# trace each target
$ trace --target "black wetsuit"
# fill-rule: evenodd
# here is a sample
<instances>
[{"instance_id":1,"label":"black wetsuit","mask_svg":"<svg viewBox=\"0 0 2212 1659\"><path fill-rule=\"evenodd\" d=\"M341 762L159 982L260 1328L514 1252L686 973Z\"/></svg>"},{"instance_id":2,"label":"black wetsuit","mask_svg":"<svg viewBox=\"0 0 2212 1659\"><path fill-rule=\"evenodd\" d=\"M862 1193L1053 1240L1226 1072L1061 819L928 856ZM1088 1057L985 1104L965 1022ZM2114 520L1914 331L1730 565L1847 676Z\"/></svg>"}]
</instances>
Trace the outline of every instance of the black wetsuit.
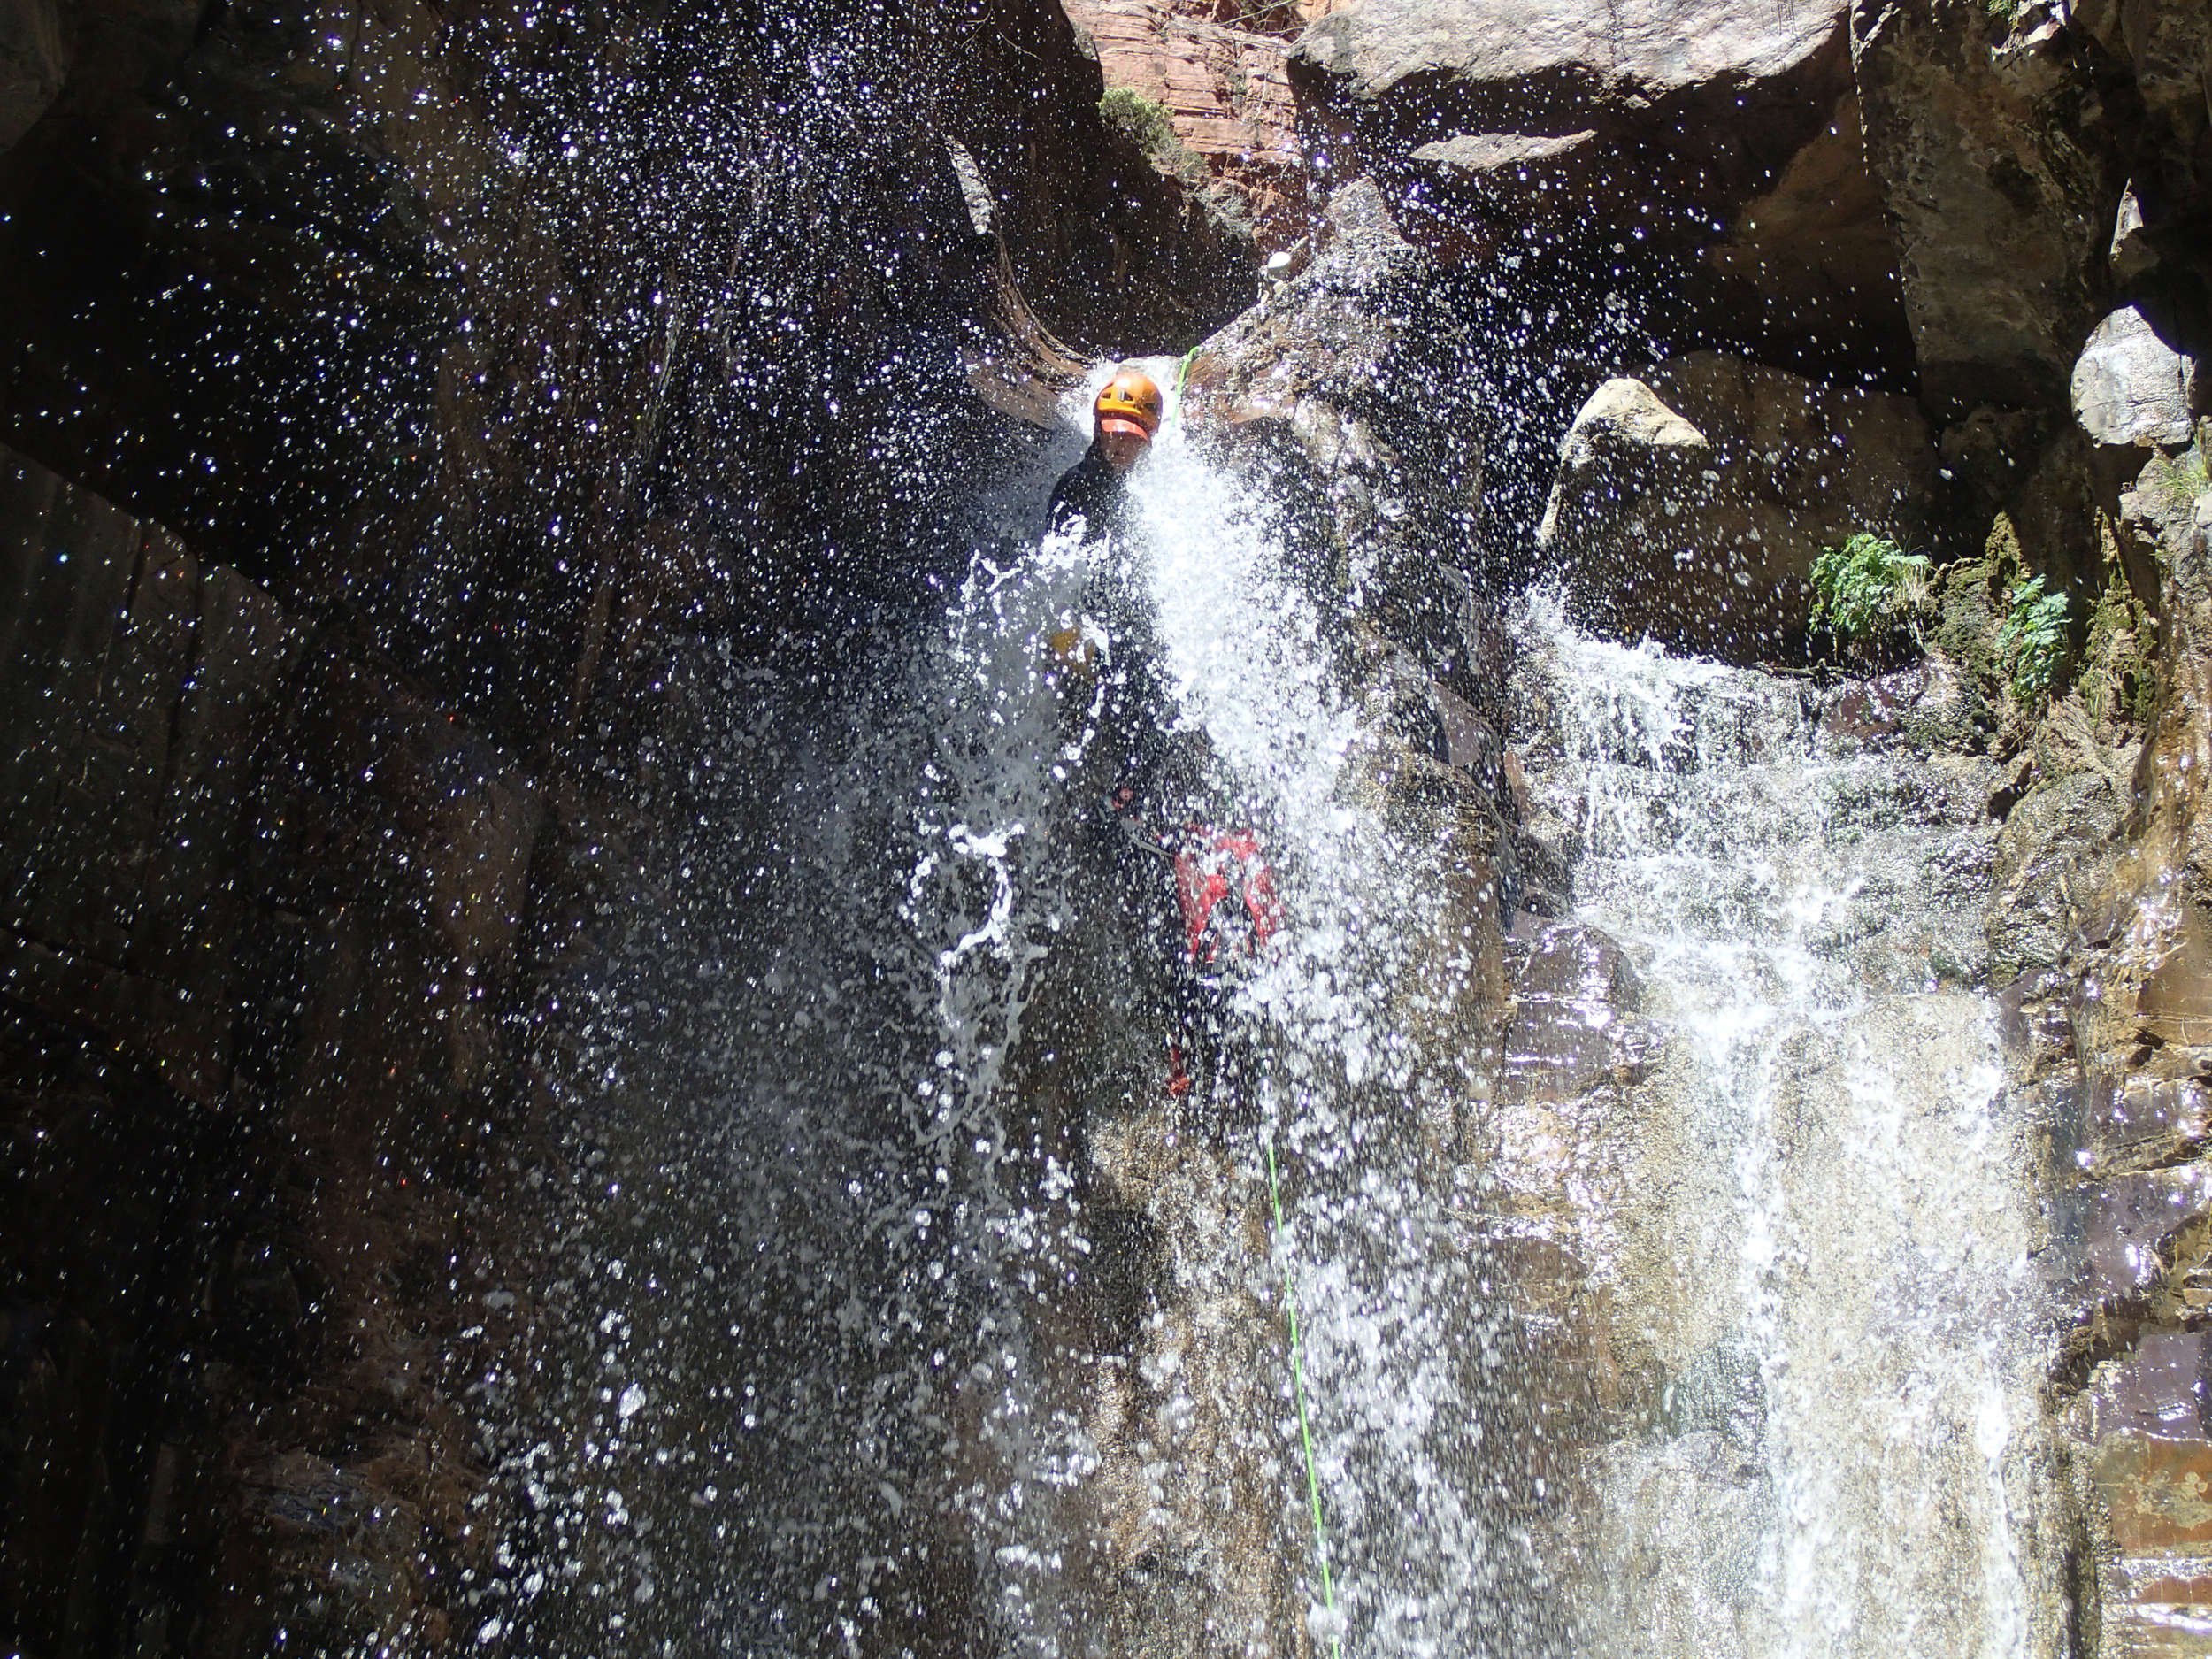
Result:
<instances>
[{"instance_id":1,"label":"black wetsuit","mask_svg":"<svg viewBox=\"0 0 2212 1659\"><path fill-rule=\"evenodd\" d=\"M1084 518L1086 539L1125 540L1127 532L1125 474L1112 465L1099 444L1094 442L1076 465L1062 475L1052 495L1047 514L1047 528L1056 533L1066 530L1076 517Z\"/></svg>"},{"instance_id":2,"label":"black wetsuit","mask_svg":"<svg viewBox=\"0 0 2212 1659\"><path fill-rule=\"evenodd\" d=\"M1084 611L1106 632L1107 648L1097 681L1096 724L1086 735L1078 786L1092 795L1090 812L1100 852L1091 900L1118 916L1133 977L1141 985L1141 999L1166 1018L1163 1038L1194 1068L1212 1069L1220 1000L1185 956L1183 917L1176 895L1173 860L1193 827L1209 819L1210 748L1201 732L1173 729L1173 701L1140 567L1144 550L1126 500L1125 480L1095 444L1057 483L1048 511L1048 529L1064 532L1080 517L1085 540L1105 542L1105 556L1084 597Z\"/></svg>"}]
</instances>

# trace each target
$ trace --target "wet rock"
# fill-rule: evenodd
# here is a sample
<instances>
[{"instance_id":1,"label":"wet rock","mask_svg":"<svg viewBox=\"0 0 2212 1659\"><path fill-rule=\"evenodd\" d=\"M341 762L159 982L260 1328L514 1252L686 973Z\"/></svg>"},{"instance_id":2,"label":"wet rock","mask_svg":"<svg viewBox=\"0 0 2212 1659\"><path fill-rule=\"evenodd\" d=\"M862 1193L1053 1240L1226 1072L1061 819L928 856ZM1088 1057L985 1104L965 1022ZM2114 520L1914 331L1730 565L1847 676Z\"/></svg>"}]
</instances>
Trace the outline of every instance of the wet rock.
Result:
<instances>
[{"instance_id":1,"label":"wet rock","mask_svg":"<svg viewBox=\"0 0 2212 1659\"><path fill-rule=\"evenodd\" d=\"M1940 659L1928 659L1904 669L1846 686L1828 701L1820 717L1819 730L1824 739L1841 747L1878 749L1901 741L1925 749L1964 746L1971 738L1971 707L1955 671Z\"/></svg>"},{"instance_id":2,"label":"wet rock","mask_svg":"<svg viewBox=\"0 0 2212 1659\"><path fill-rule=\"evenodd\" d=\"M1479 522L1486 416L1463 371L1477 353L1459 319L1434 287L1434 264L1396 234L1371 183L1340 191L1310 264L1197 350L1185 390L1193 426L1287 504L1308 578L1332 618L1358 618L1420 657L1428 670L1478 704L1495 689L1484 684L1486 611L1469 577Z\"/></svg>"},{"instance_id":3,"label":"wet rock","mask_svg":"<svg viewBox=\"0 0 2212 1659\"><path fill-rule=\"evenodd\" d=\"M2090 1305L2148 1297L2167 1276L2170 1265L2159 1253L2181 1227L2212 1206L2212 1189L2201 1170L2182 1168L2103 1175L2062 1197L2054 1220L2054 1236L2075 1266L2066 1281L2073 1296Z\"/></svg>"},{"instance_id":4,"label":"wet rock","mask_svg":"<svg viewBox=\"0 0 2212 1659\"><path fill-rule=\"evenodd\" d=\"M2126 806L2116 780L2092 768L2044 778L2018 799L2007 815L1998 840L1988 920L1992 970L2001 983L2024 972L2053 967L2064 958L2072 918L2071 880L2085 853L2116 828Z\"/></svg>"},{"instance_id":5,"label":"wet rock","mask_svg":"<svg viewBox=\"0 0 2212 1659\"><path fill-rule=\"evenodd\" d=\"M1602 1082L1632 1083L1648 1074L1663 1047L1655 1031L1631 1018L1641 1006L1641 986L1625 954L1616 941L1596 929L1573 924L1546 929L1532 944L1516 984L1514 1016L1504 1041L1505 1087L1513 1098L1562 1101L1581 1094Z\"/></svg>"},{"instance_id":6,"label":"wet rock","mask_svg":"<svg viewBox=\"0 0 2212 1659\"><path fill-rule=\"evenodd\" d=\"M2186 445L2200 401L2197 361L2164 336L2173 331L2170 319L2162 333L2154 319L2157 313L2139 303L2111 313L2093 330L2070 375L2070 394L2075 418L2094 442L2108 445Z\"/></svg>"},{"instance_id":7,"label":"wet rock","mask_svg":"<svg viewBox=\"0 0 2212 1659\"><path fill-rule=\"evenodd\" d=\"M1966 6L1859 10L1852 47L1869 159L1898 234L1903 291L1926 400L1939 418L1955 419L1978 403L2056 406L2062 402L2078 342L2094 322L2115 210L2125 181L2113 105L2102 94L2093 67L2057 27L2028 28L1994 47L1988 14Z\"/></svg>"},{"instance_id":8,"label":"wet rock","mask_svg":"<svg viewBox=\"0 0 2212 1659\"><path fill-rule=\"evenodd\" d=\"M1614 637L1653 637L1671 646L1740 662L1770 660L1802 649L1811 566L1822 549L1864 530L1916 546L1924 530L1935 465L1924 421L1910 401L1854 388L1828 387L1709 351L1658 364L1641 379L1600 388L1564 443L1540 540L1565 575L1571 615Z\"/></svg>"},{"instance_id":9,"label":"wet rock","mask_svg":"<svg viewBox=\"0 0 2212 1659\"><path fill-rule=\"evenodd\" d=\"M59 92L75 55L74 31L65 10L55 0L7 0L0 7L0 152L4 152L36 121Z\"/></svg>"}]
</instances>

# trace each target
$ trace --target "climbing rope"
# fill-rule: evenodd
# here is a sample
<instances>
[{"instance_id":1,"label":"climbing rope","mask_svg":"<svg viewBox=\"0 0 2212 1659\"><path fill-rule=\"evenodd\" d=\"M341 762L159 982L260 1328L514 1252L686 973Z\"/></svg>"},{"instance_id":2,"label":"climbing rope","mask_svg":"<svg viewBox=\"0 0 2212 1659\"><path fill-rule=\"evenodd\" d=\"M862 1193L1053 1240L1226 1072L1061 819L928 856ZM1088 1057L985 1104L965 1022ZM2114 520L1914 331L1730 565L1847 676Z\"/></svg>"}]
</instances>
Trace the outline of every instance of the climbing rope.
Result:
<instances>
[{"instance_id":1,"label":"climbing rope","mask_svg":"<svg viewBox=\"0 0 2212 1659\"><path fill-rule=\"evenodd\" d=\"M1274 1151L1271 1139L1264 1144L1278 1248L1285 1251L1284 1297L1293 1369L1294 1395L1304 1458L1325 1609L1331 1621L1330 1647L1333 1659L1341 1659L1340 1640L1334 1631L1336 1612L1319 1484L1307 1406L1302 1369L1302 1352L1294 1293L1287 1263L1286 1228L1280 1200Z\"/></svg>"},{"instance_id":2,"label":"climbing rope","mask_svg":"<svg viewBox=\"0 0 2212 1659\"><path fill-rule=\"evenodd\" d=\"M1202 349L1202 343L1193 347L1182 356L1179 361L1175 385L1175 394L1179 409L1190 369L1194 361Z\"/></svg>"}]
</instances>

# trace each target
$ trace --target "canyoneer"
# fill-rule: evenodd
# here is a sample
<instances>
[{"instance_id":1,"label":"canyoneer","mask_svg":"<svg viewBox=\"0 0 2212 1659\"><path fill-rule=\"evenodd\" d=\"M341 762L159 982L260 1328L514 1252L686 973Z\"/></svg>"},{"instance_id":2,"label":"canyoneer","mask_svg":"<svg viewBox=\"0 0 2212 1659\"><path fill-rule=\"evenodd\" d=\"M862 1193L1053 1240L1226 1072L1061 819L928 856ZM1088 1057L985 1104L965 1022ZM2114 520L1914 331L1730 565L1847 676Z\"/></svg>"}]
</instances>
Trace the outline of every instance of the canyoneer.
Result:
<instances>
[{"instance_id":1,"label":"canyoneer","mask_svg":"<svg viewBox=\"0 0 2212 1659\"><path fill-rule=\"evenodd\" d=\"M1146 550L1128 499L1127 480L1159 432L1165 402L1158 384L1141 370L1122 366L1109 378L1093 401L1093 441L1079 462L1062 476L1050 498L1046 530L1102 544L1103 556L1084 600L1084 617L1051 635L1047 646L1073 710L1092 717L1081 733L1082 761L1073 782L1102 803L1094 822L1106 841L1104 900L1120 914L1130 935L1132 972L1147 980L1145 1000L1164 1016L1164 1090L1177 1098L1193 1092L1196 1073L1217 1079L1225 1051L1226 995L1280 929L1283 913L1257 836L1248 828L1223 828L1211 805L1212 755L1202 732L1176 726L1140 567Z\"/></svg>"}]
</instances>

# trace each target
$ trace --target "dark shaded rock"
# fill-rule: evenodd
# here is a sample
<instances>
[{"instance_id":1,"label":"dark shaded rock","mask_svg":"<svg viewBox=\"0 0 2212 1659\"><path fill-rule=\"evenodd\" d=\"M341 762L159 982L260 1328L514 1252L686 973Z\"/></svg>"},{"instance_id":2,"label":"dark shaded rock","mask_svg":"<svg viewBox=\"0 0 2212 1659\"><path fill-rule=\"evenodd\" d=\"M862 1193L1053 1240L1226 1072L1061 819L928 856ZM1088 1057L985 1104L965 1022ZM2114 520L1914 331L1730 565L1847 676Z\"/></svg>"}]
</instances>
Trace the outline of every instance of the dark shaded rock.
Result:
<instances>
[{"instance_id":1,"label":"dark shaded rock","mask_svg":"<svg viewBox=\"0 0 2212 1659\"><path fill-rule=\"evenodd\" d=\"M234 570L202 567L173 537L11 453L0 456L0 576L13 596L0 637L10 814L0 941L0 1125L15 1147L0 1248L7 1284L43 1309L26 1364L69 1373L67 1400L28 1389L0 1438L0 1469L29 1471L21 1509L45 1543L0 1523L22 1593L0 1616L55 1654L111 1650L115 1631L207 1630L216 1646L265 1647L277 1627L324 1631L330 1643L432 1637L470 1543L467 1504L484 1472L452 1364L498 1363L491 1344L458 1340L463 1275L473 1282L503 1224L475 1206L494 1175L487 1158L511 1060L497 1022L512 983L526 877L542 816L536 783L390 664L298 624Z\"/></svg>"},{"instance_id":2,"label":"dark shaded rock","mask_svg":"<svg viewBox=\"0 0 2212 1659\"><path fill-rule=\"evenodd\" d=\"M2125 179L2115 122L2124 113L2121 95L2075 36L2048 27L1993 44L2001 34L1985 10L1961 3L1926 7L1862 8L1855 13L1853 53L1869 159L1897 233L1905 296L1926 403L1939 418L1956 419L1978 403L2055 406L2062 402L2077 346L2101 311L2107 246Z\"/></svg>"},{"instance_id":3,"label":"dark shaded rock","mask_svg":"<svg viewBox=\"0 0 2212 1659\"><path fill-rule=\"evenodd\" d=\"M1866 530L1914 547L1924 530L1936 462L1918 410L1906 399L1847 387L1828 387L1705 351L1654 365L1639 381L1608 381L1585 407L1566 440L1540 539L1564 575L1571 613L1587 626L1630 639L1643 637L1740 663L1771 660L1801 649L1812 597L1809 575L1822 549Z\"/></svg>"},{"instance_id":4,"label":"dark shaded rock","mask_svg":"<svg viewBox=\"0 0 2212 1659\"><path fill-rule=\"evenodd\" d=\"M2205 284L2212 273L2212 112L2205 88L2212 80L2212 19L2189 0L2089 0L2068 12L2071 26L2085 34L2128 77L2129 103L2140 113L2131 147L2132 173L2125 202L2113 223L2113 276L2124 284L2139 280L2172 297L2186 294L2193 277L2200 315Z\"/></svg>"},{"instance_id":5,"label":"dark shaded rock","mask_svg":"<svg viewBox=\"0 0 2212 1659\"><path fill-rule=\"evenodd\" d=\"M0 152L4 152L37 120L60 90L75 54L74 31L65 8L56 0L8 0L0 6Z\"/></svg>"},{"instance_id":6,"label":"dark shaded rock","mask_svg":"<svg viewBox=\"0 0 2212 1659\"><path fill-rule=\"evenodd\" d=\"M1812 136L1763 192L1744 205L1706 257L1714 270L1750 285L1770 317L1817 320L1824 329L1849 342L1847 357L1868 370L1891 373L1905 326L1895 231L1883 206L1880 186L1867 164L1858 96L1848 91L1837 100L1824 127Z\"/></svg>"},{"instance_id":7,"label":"dark shaded rock","mask_svg":"<svg viewBox=\"0 0 2212 1659\"><path fill-rule=\"evenodd\" d=\"M173 537L0 449L0 570L7 622L0 626L0 700L12 723L0 778L13 808L0 832L5 872L0 981L9 995L64 1018L87 1020L160 1057L179 1090L196 1099L214 1100L227 1070L244 907L230 879L243 852L242 806L300 633L267 596L221 567L204 572Z\"/></svg>"}]
</instances>

